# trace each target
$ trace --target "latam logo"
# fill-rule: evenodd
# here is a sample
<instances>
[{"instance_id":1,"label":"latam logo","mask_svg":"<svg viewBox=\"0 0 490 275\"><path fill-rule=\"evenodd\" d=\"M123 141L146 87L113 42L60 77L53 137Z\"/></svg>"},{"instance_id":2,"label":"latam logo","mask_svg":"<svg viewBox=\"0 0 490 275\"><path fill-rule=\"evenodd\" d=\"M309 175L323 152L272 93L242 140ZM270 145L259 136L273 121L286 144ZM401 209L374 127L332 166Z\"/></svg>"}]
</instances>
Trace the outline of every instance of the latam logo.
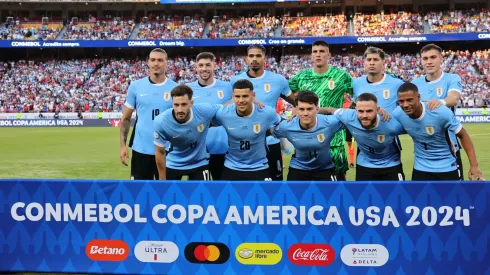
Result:
<instances>
[{"instance_id":1,"label":"latam logo","mask_svg":"<svg viewBox=\"0 0 490 275\"><path fill-rule=\"evenodd\" d=\"M222 264L228 261L230 255L230 251L228 247L224 244L220 243L202 242L194 242L187 245L184 251L184 254L187 260L192 263L203 264Z\"/></svg>"},{"instance_id":2,"label":"latam logo","mask_svg":"<svg viewBox=\"0 0 490 275\"><path fill-rule=\"evenodd\" d=\"M140 262L155 263L171 263L177 260L179 254L179 250L176 244L172 242L164 241L141 241L136 245L134 249L134 253L136 257Z\"/></svg>"},{"instance_id":3,"label":"latam logo","mask_svg":"<svg viewBox=\"0 0 490 275\"><path fill-rule=\"evenodd\" d=\"M340 253L342 261L348 266L371 267L378 267L382 266L386 264L389 258L389 252L384 246L376 244L351 244L344 246Z\"/></svg>"},{"instance_id":4,"label":"latam logo","mask_svg":"<svg viewBox=\"0 0 490 275\"><path fill-rule=\"evenodd\" d=\"M288 257L291 262L297 265L312 266L327 266L332 264L335 258L335 251L330 245L326 244L295 244L289 248L288 253Z\"/></svg>"},{"instance_id":5,"label":"latam logo","mask_svg":"<svg viewBox=\"0 0 490 275\"><path fill-rule=\"evenodd\" d=\"M88 258L94 261L110 261L117 262L124 261L128 257L129 253L129 249L128 245L124 241L118 240L91 240L86 247L86 254Z\"/></svg>"}]
</instances>

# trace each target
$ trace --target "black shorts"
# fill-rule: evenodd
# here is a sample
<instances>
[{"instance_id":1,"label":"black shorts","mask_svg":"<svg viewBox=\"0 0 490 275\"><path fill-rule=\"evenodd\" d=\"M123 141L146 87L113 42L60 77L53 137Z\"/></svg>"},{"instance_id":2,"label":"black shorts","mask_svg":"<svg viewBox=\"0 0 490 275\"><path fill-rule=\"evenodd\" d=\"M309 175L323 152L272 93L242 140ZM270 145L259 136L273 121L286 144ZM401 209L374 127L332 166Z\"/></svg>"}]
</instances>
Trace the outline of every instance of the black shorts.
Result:
<instances>
[{"instance_id":1,"label":"black shorts","mask_svg":"<svg viewBox=\"0 0 490 275\"><path fill-rule=\"evenodd\" d=\"M346 142L352 142L353 138L353 137L349 130L347 128L346 131Z\"/></svg>"},{"instance_id":2,"label":"black shorts","mask_svg":"<svg viewBox=\"0 0 490 275\"><path fill-rule=\"evenodd\" d=\"M460 180L460 176L458 174L458 169L448 172L442 172L438 173L430 172L418 171L420 170L413 169L412 177L412 181L458 181Z\"/></svg>"},{"instance_id":3,"label":"black shorts","mask_svg":"<svg viewBox=\"0 0 490 275\"><path fill-rule=\"evenodd\" d=\"M462 162L460 150L459 149L456 153L457 170L459 171L460 180L463 181L464 181L463 165ZM460 147L461 149L461 146Z\"/></svg>"},{"instance_id":4,"label":"black shorts","mask_svg":"<svg viewBox=\"0 0 490 275\"><path fill-rule=\"evenodd\" d=\"M392 167L384 168L371 168L365 167L358 165L356 167L356 181L405 181L405 176L403 170L402 164Z\"/></svg>"},{"instance_id":5,"label":"black shorts","mask_svg":"<svg viewBox=\"0 0 490 275\"><path fill-rule=\"evenodd\" d=\"M159 179L158 170L156 165L155 156L151 155L143 154L132 150L131 162L131 166L130 171L132 180L150 180Z\"/></svg>"},{"instance_id":6,"label":"black shorts","mask_svg":"<svg viewBox=\"0 0 490 275\"><path fill-rule=\"evenodd\" d=\"M328 169L324 170L315 171L309 170L303 170L292 168L290 166L288 173L287 180L290 181L337 181L337 179L335 173L335 168Z\"/></svg>"},{"instance_id":7,"label":"black shorts","mask_svg":"<svg viewBox=\"0 0 490 275\"><path fill-rule=\"evenodd\" d=\"M229 168L225 167L223 169L222 177L221 175L221 180L227 180L248 181L262 181L266 180L271 181L269 169L266 169L254 171L245 171L233 170Z\"/></svg>"},{"instance_id":8,"label":"black shorts","mask_svg":"<svg viewBox=\"0 0 490 275\"><path fill-rule=\"evenodd\" d=\"M225 154L211 154L210 157L209 163L209 167L211 174L213 180L219 180L221 179L222 171L224 166L225 158Z\"/></svg>"},{"instance_id":9,"label":"black shorts","mask_svg":"<svg viewBox=\"0 0 490 275\"><path fill-rule=\"evenodd\" d=\"M190 180L200 180L209 181L210 179L210 174L208 165L203 166L187 170L180 170L168 168L166 168L166 179L169 180L181 180L183 176L188 176L189 181Z\"/></svg>"},{"instance_id":10,"label":"black shorts","mask_svg":"<svg viewBox=\"0 0 490 275\"><path fill-rule=\"evenodd\" d=\"M283 165L281 148L280 143L275 144L267 145L268 147L267 157L268 161L270 174L269 177L274 181L282 181L283 179Z\"/></svg>"}]
</instances>

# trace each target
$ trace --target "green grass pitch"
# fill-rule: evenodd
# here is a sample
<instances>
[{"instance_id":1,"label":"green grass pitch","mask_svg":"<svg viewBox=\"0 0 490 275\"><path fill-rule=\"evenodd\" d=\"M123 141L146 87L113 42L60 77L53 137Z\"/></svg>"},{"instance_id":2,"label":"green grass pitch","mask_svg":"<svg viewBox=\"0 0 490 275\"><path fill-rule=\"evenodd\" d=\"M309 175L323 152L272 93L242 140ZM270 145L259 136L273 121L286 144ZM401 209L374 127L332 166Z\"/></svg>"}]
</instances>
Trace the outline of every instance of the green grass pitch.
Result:
<instances>
[{"instance_id":1,"label":"green grass pitch","mask_svg":"<svg viewBox=\"0 0 490 275\"><path fill-rule=\"evenodd\" d=\"M0 133L0 178L41 178L64 179L129 179L129 168L122 165L119 160L119 128L1 128ZM466 124L465 127L472 139L476 150L479 164L485 178L490 178L490 146L486 145L490 137L490 124ZM413 143L409 136L405 135L401 137L403 149L402 159L406 176L410 180L413 163ZM466 154L462 153L466 179L469 166ZM348 180L353 180L355 176L355 169L350 169L348 173ZM285 165L287 168L290 157L285 156Z\"/></svg>"}]
</instances>

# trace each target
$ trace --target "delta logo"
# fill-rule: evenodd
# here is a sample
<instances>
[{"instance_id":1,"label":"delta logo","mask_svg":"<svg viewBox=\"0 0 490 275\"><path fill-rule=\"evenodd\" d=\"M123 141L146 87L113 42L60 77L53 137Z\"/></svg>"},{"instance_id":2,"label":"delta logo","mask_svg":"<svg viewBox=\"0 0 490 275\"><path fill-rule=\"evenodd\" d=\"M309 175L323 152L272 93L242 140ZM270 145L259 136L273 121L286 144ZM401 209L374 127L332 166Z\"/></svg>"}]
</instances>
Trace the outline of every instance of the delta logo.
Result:
<instances>
[{"instance_id":1,"label":"delta logo","mask_svg":"<svg viewBox=\"0 0 490 275\"><path fill-rule=\"evenodd\" d=\"M89 259L95 261L108 261L117 262L124 261L128 257L129 253L129 249L128 244L121 240L91 240L86 247L86 254Z\"/></svg>"},{"instance_id":2,"label":"delta logo","mask_svg":"<svg viewBox=\"0 0 490 275\"><path fill-rule=\"evenodd\" d=\"M241 243L236 249L235 254L236 258L241 264L248 265L274 265L280 262L282 258L282 251L280 247L276 244L272 243Z\"/></svg>"},{"instance_id":3,"label":"delta logo","mask_svg":"<svg viewBox=\"0 0 490 275\"><path fill-rule=\"evenodd\" d=\"M341 251L340 255L342 260L345 264L349 266L370 267L379 267L385 265L389 259L389 254L388 250L384 246L377 244L349 244L344 247Z\"/></svg>"},{"instance_id":4,"label":"delta logo","mask_svg":"<svg viewBox=\"0 0 490 275\"><path fill-rule=\"evenodd\" d=\"M289 248L288 253L288 257L291 262L296 265L309 266L327 266L333 263L335 256L335 251L330 245L326 244L294 244Z\"/></svg>"},{"instance_id":5,"label":"delta logo","mask_svg":"<svg viewBox=\"0 0 490 275\"><path fill-rule=\"evenodd\" d=\"M179 254L179 250L176 244L172 242L166 241L140 241L135 247L134 252L135 256L140 262L153 263L171 263L177 260Z\"/></svg>"},{"instance_id":6,"label":"delta logo","mask_svg":"<svg viewBox=\"0 0 490 275\"><path fill-rule=\"evenodd\" d=\"M193 242L188 244L184 250L184 254L186 259L191 263L202 264L222 264L228 261L230 255L230 251L228 247L223 243L203 242Z\"/></svg>"}]
</instances>

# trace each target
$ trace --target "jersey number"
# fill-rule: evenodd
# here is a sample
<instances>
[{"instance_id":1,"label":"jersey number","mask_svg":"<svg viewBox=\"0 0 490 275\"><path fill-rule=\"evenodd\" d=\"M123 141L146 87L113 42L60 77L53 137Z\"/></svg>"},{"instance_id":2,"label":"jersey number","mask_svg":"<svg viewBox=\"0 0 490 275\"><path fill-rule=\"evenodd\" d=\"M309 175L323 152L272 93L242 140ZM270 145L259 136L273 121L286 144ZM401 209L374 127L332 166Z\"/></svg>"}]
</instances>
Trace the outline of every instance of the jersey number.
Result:
<instances>
[{"instance_id":1,"label":"jersey number","mask_svg":"<svg viewBox=\"0 0 490 275\"><path fill-rule=\"evenodd\" d=\"M240 141L240 150L244 151L246 150L250 150L250 142L245 140L241 140L243 141Z\"/></svg>"},{"instance_id":2,"label":"jersey number","mask_svg":"<svg viewBox=\"0 0 490 275\"><path fill-rule=\"evenodd\" d=\"M375 152L374 148L370 147L369 146L369 151L371 154L375 154Z\"/></svg>"},{"instance_id":3,"label":"jersey number","mask_svg":"<svg viewBox=\"0 0 490 275\"><path fill-rule=\"evenodd\" d=\"M152 120L156 119L154 118L158 116L160 112L159 109L153 109L152 112Z\"/></svg>"},{"instance_id":4,"label":"jersey number","mask_svg":"<svg viewBox=\"0 0 490 275\"><path fill-rule=\"evenodd\" d=\"M316 150L314 151L309 151L310 158L318 158L318 155Z\"/></svg>"},{"instance_id":5,"label":"jersey number","mask_svg":"<svg viewBox=\"0 0 490 275\"><path fill-rule=\"evenodd\" d=\"M197 142L194 142L190 144L190 149L195 149L197 146Z\"/></svg>"},{"instance_id":6,"label":"jersey number","mask_svg":"<svg viewBox=\"0 0 490 275\"><path fill-rule=\"evenodd\" d=\"M427 143L423 142L422 144L424 145L424 149L427 150L428 150L427 146L428 148Z\"/></svg>"}]
</instances>

